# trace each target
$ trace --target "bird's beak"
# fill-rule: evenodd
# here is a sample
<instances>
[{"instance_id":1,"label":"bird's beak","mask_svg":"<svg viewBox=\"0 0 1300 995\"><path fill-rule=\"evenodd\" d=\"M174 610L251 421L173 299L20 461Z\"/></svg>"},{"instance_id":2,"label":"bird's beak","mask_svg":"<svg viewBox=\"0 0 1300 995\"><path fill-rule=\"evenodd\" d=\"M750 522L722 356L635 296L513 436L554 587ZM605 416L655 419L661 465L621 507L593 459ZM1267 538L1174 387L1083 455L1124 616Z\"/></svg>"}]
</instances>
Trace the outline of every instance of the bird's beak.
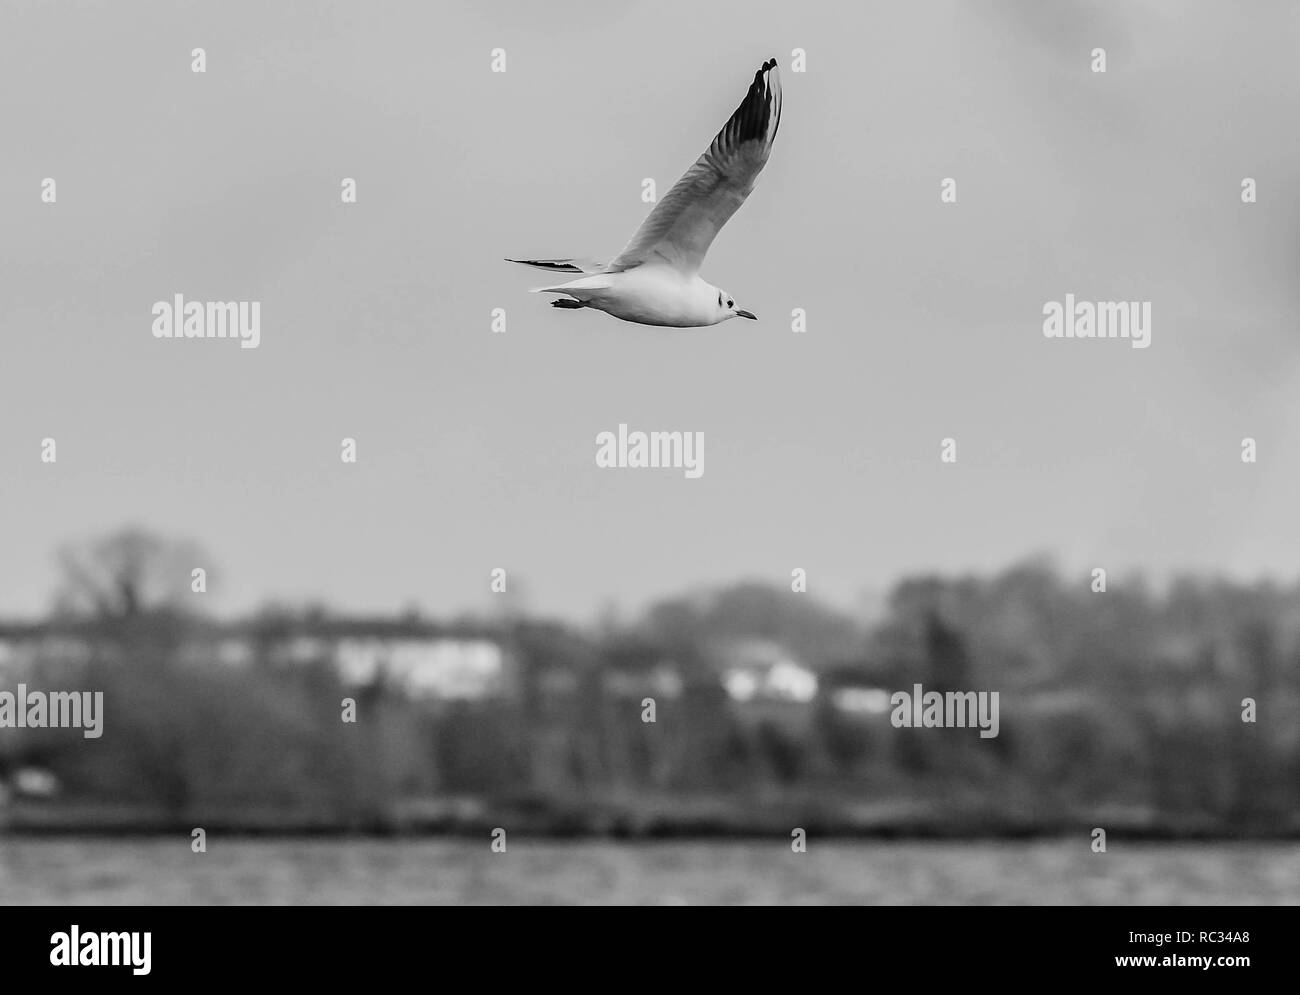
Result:
<instances>
[{"instance_id":1,"label":"bird's beak","mask_svg":"<svg viewBox=\"0 0 1300 995\"><path fill-rule=\"evenodd\" d=\"M752 320L757 320L754 314L745 310L737 309L734 313L738 316Z\"/></svg>"}]
</instances>

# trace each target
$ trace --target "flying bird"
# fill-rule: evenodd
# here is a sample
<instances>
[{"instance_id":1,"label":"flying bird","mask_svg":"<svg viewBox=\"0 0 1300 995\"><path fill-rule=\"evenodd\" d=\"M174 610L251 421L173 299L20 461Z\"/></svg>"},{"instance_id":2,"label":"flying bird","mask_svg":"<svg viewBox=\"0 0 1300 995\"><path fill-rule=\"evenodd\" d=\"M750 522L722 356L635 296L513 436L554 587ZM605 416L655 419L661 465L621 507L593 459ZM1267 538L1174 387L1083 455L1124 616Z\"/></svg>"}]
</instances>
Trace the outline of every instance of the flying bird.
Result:
<instances>
[{"instance_id":1,"label":"flying bird","mask_svg":"<svg viewBox=\"0 0 1300 995\"><path fill-rule=\"evenodd\" d=\"M505 260L557 272L585 274L569 282L540 288L532 292L564 295L550 303L559 308L593 308L630 322L659 326L694 327L714 325L735 317L755 319L755 314L737 307L733 296L699 276L700 266L717 233L747 198L770 155L781 116L781 89L776 59L770 59L756 72L745 98L708 147L649 214L620 254L608 265L581 259Z\"/></svg>"}]
</instances>

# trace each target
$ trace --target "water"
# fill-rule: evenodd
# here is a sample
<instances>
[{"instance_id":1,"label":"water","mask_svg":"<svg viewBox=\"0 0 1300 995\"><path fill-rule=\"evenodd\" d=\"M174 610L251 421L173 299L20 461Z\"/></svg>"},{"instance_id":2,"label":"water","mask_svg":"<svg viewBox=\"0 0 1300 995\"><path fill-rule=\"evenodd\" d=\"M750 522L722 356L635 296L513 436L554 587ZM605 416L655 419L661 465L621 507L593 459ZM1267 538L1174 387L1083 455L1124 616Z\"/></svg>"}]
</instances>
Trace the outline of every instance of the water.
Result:
<instances>
[{"instance_id":1,"label":"water","mask_svg":"<svg viewBox=\"0 0 1300 995\"><path fill-rule=\"evenodd\" d=\"M207 854L192 854L188 839L0 839L0 903L173 904L639 903L662 904L773 903L1300 904L1300 843L1126 843L1112 838L1107 854L1093 854L1086 834L1077 840L944 843L810 840L807 853L795 854L784 840L638 843L509 839L507 853L492 853L487 840L373 840L231 839L209 836Z\"/></svg>"}]
</instances>

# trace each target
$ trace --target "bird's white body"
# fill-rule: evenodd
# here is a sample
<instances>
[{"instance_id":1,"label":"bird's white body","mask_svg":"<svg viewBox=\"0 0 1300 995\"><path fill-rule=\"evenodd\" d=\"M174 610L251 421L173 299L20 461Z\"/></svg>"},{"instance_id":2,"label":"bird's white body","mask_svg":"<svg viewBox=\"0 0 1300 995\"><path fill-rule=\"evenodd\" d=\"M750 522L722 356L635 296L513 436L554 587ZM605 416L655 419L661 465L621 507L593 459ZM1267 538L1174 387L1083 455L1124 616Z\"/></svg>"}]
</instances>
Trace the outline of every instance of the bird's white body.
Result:
<instances>
[{"instance_id":1,"label":"bird's white body","mask_svg":"<svg viewBox=\"0 0 1300 995\"><path fill-rule=\"evenodd\" d=\"M548 270L582 275L565 283L539 288L535 292L565 295L551 304L556 308L596 308L626 321L658 326L691 327L714 325L735 317L756 318L753 314L738 307L729 294L699 277L700 266L716 234L744 202L769 157L781 117L781 88L776 59L769 59L758 70L744 100L704 152L652 210L620 254L608 264L575 259L527 259L509 260Z\"/></svg>"},{"instance_id":2,"label":"bird's white body","mask_svg":"<svg viewBox=\"0 0 1300 995\"><path fill-rule=\"evenodd\" d=\"M653 326L696 327L716 324L736 316L736 312L725 305L728 299L724 293L695 274L684 274L669 266L643 265L623 272L591 274L558 286L539 288L537 292L566 294L583 304L624 320Z\"/></svg>"}]
</instances>

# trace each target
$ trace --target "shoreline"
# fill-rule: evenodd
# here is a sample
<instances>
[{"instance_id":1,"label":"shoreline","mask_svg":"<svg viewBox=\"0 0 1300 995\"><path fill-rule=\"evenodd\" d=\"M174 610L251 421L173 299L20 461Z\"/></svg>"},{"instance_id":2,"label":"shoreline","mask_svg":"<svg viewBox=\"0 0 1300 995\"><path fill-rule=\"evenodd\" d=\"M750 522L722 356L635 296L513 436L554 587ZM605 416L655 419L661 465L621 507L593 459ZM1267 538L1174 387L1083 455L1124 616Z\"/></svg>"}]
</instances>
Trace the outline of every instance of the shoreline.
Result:
<instances>
[{"instance_id":1,"label":"shoreline","mask_svg":"<svg viewBox=\"0 0 1300 995\"><path fill-rule=\"evenodd\" d=\"M267 838L372 839L487 838L497 826L507 827L511 836L558 840L664 841L669 840L788 839L795 828L823 839L899 841L1019 841L1078 837L1085 842L1100 821L1110 840L1153 842L1283 842L1300 840L1300 825L1227 827L1202 819L1136 819L1084 817L1020 822L993 819L979 813L934 813L921 816L862 818L843 813L785 811L633 814L625 812L525 811L502 804L467 815L382 816L351 820L299 815L234 816L212 813L183 816L154 811L118 808L0 812L0 839L103 837L127 838L188 837L195 828L228 837Z\"/></svg>"}]
</instances>

